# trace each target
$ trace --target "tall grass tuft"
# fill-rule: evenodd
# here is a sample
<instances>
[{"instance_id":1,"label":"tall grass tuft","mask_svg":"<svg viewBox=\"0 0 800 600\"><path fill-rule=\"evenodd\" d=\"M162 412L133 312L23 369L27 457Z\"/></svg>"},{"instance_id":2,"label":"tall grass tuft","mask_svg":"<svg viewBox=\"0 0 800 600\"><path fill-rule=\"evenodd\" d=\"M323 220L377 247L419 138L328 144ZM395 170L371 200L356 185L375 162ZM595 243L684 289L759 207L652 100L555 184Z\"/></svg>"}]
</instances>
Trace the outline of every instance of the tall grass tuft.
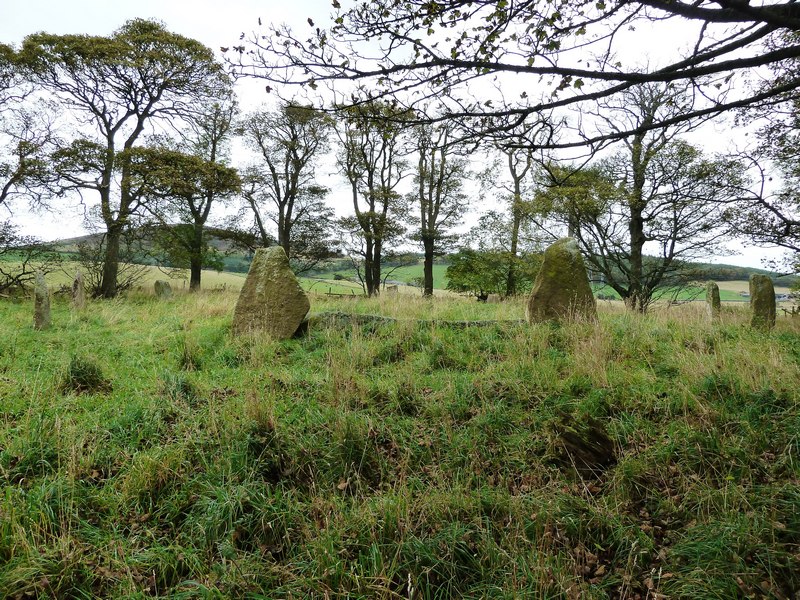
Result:
<instances>
[{"instance_id":1,"label":"tall grass tuft","mask_svg":"<svg viewBox=\"0 0 800 600\"><path fill-rule=\"evenodd\" d=\"M111 391L113 386L110 380L106 378L102 370L98 364L89 358L74 355L72 356L61 377L59 387L62 392L72 392L77 394L90 393L107 393Z\"/></svg>"}]
</instances>

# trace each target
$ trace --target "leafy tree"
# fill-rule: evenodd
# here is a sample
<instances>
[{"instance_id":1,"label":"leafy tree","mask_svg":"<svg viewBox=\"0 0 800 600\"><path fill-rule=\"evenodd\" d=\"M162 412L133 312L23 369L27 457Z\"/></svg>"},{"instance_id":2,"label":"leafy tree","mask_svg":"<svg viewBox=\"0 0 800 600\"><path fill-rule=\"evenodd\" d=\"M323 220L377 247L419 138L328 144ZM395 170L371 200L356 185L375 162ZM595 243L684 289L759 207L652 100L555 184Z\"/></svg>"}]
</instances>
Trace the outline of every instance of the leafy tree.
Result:
<instances>
[{"instance_id":1,"label":"leafy tree","mask_svg":"<svg viewBox=\"0 0 800 600\"><path fill-rule=\"evenodd\" d=\"M33 209L42 209L44 198L47 192L48 174L46 157L47 147L53 138L48 102L38 99L35 110L30 103L26 106L24 102L30 91L17 64L17 57L12 48L0 44L0 209L11 215L17 202L24 201ZM61 258L52 247L31 236L22 235L17 227L10 220L0 221L0 291L19 288L32 281L37 270L47 272L55 270Z\"/></svg>"},{"instance_id":2,"label":"leafy tree","mask_svg":"<svg viewBox=\"0 0 800 600\"><path fill-rule=\"evenodd\" d=\"M697 103L684 112L638 124L633 128L601 131L594 135L576 129L571 137L549 136L539 142L544 147L594 146L642 132L770 100L800 88L800 78L791 76L756 90L739 84L743 75L762 66L781 70L787 62L800 57L800 46L794 33L800 28L800 11L793 0L771 2L660 0L547 2L542 0L375 0L338 8L329 27L309 18L310 30L295 33L286 26L272 26L270 31L254 33L230 60L242 66L242 71L273 82L315 86L325 82L357 82L362 87L351 93L353 105L377 99L391 100L404 109L436 103L429 118L459 121L469 135L504 136L525 121L540 131L552 128L552 113L568 107L589 107L599 98L614 98L643 83L685 83L694 87ZM630 51L630 31L639 28L658 34L687 30L694 34L693 44L675 44L669 57L651 66L641 64L641 54Z\"/></svg>"},{"instance_id":3,"label":"leafy tree","mask_svg":"<svg viewBox=\"0 0 800 600\"><path fill-rule=\"evenodd\" d=\"M146 199L134 196L131 189L129 165L117 155L122 150L129 150L138 145L149 124L155 120L173 120L182 118L193 111L197 102L216 95L227 86L226 77L210 50L198 42L170 32L157 22L138 19L128 22L110 37L38 33L25 38L20 53L20 63L31 81L56 97L81 128L82 135L53 153L54 169L60 179L62 191L92 192L98 196L105 233L105 254L103 259L102 296L116 296L120 256L120 243L123 233L143 206Z\"/></svg>"},{"instance_id":4,"label":"leafy tree","mask_svg":"<svg viewBox=\"0 0 800 600\"><path fill-rule=\"evenodd\" d=\"M0 111L0 202L0 206L7 209L14 200L20 198L27 200L30 205L41 207L49 180L48 163L46 159L47 148L53 138L49 116L46 111L34 112L24 108L19 107Z\"/></svg>"},{"instance_id":5,"label":"leafy tree","mask_svg":"<svg viewBox=\"0 0 800 600\"><path fill-rule=\"evenodd\" d=\"M168 149L144 147L132 149L121 154L121 159L129 165L129 186L137 196L151 198L147 210L157 219L159 226L157 239L162 247L166 247L173 261L180 266L188 264L190 271L190 289L196 290L200 287L202 266L209 265L221 269L218 258L208 244L205 228L213 203L240 191L241 183L237 171L212 160L207 160L199 156ZM178 224L171 224L171 218L177 218Z\"/></svg>"},{"instance_id":6,"label":"leafy tree","mask_svg":"<svg viewBox=\"0 0 800 600\"><path fill-rule=\"evenodd\" d=\"M338 219L337 226L343 251L347 257L366 295L377 295L387 279L399 266L406 266L418 263L418 257L414 257L413 262L405 259L409 257L408 253L395 251L391 246L403 237L406 230L397 218L387 218L380 227L381 237L379 244L368 245L368 237L363 230L362 223L356 216L348 216ZM376 255L376 245L380 251ZM379 262L375 262L377 255Z\"/></svg>"},{"instance_id":7,"label":"leafy tree","mask_svg":"<svg viewBox=\"0 0 800 600\"><path fill-rule=\"evenodd\" d=\"M522 129L516 143L494 145L494 149L500 154L501 159L486 170L483 175L484 186L488 182L488 187L500 191L501 196L499 200L507 205L507 215L503 216L496 212L492 213L491 220L494 226L493 230L501 232L502 239L497 238L498 245L504 248L508 258L506 286L503 292L505 296L512 296L518 293L518 282L517 267L522 231L534 225L534 213L532 200L534 195L533 185L535 170L534 149L524 143L528 130ZM506 176L499 175L504 171Z\"/></svg>"},{"instance_id":8,"label":"leafy tree","mask_svg":"<svg viewBox=\"0 0 800 600\"><path fill-rule=\"evenodd\" d=\"M749 194L743 194L742 201L731 206L725 212L725 219L734 233L760 246L781 248L787 251L782 260L776 261L771 266L789 273L800 272L800 171L795 164L796 160L796 152L787 150L782 157L776 157L772 163L780 176L780 184L776 191L769 191L768 186L772 176L766 173L763 166L756 164L762 179L761 189Z\"/></svg>"},{"instance_id":9,"label":"leafy tree","mask_svg":"<svg viewBox=\"0 0 800 600\"><path fill-rule=\"evenodd\" d=\"M22 235L11 222L0 222L0 293L4 293L14 289L20 289L34 280L37 271L47 273L57 270L62 261L61 256L51 244L46 244L31 236Z\"/></svg>"},{"instance_id":10,"label":"leafy tree","mask_svg":"<svg viewBox=\"0 0 800 600\"><path fill-rule=\"evenodd\" d=\"M689 275L685 267L687 261L712 253L726 234L722 219L724 204L738 198L745 183L738 164L722 159L711 159L676 137L688 126L682 122L672 128L650 130L646 125L657 121L665 122L691 105L692 100L686 92L671 86L648 84L627 90L619 103L606 103L598 117L603 119L609 129L642 131L622 141L625 148L582 175L550 169L550 192L542 195L577 239L590 265L625 301L632 310L645 312L659 290L682 283Z\"/></svg>"},{"instance_id":11,"label":"leafy tree","mask_svg":"<svg viewBox=\"0 0 800 600\"><path fill-rule=\"evenodd\" d=\"M265 247L273 240L265 223L272 220L277 230L277 243L282 246L297 272L303 272L313 268L332 255L331 230L334 212L323 201L329 190L315 182L316 161L329 149L328 139L332 125L331 117L309 107L288 103L273 111L261 110L244 117L239 129L247 145L259 156L259 162L248 168L245 174L244 198L254 217L255 229Z\"/></svg>"},{"instance_id":12,"label":"leafy tree","mask_svg":"<svg viewBox=\"0 0 800 600\"><path fill-rule=\"evenodd\" d=\"M757 133L758 144L753 152L744 156L758 175L760 186L749 195L743 195L743 201L727 211L726 216L734 231L756 244L782 248L788 251L780 268L793 272L800 271L800 169L797 162L800 157L800 96L794 91L787 91L773 101L760 106L756 114L762 124ZM773 69L771 78L762 79L758 89L776 87L800 78L800 61L794 60ZM742 112L740 118L749 122L753 116L752 111ZM797 34L786 35L796 41Z\"/></svg>"},{"instance_id":13,"label":"leafy tree","mask_svg":"<svg viewBox=\"0 0 800 600\"><path fill-rule=\"evenodd\" d=\"M592 169L579 174L566 174L561 184L542 194L541 200L549 204L554 215L567 225L578 242L591 270L622 297L630 309L644 313L653 300L673 287L684 285L696 276L688 265L690 261L714 252L727 233L722 218L726 202L735 200L743 184L740 166L728 160L707 158L699 150L680 140L672 140L654 152L642 152L639 142Z\"/></svg>"},{"instance_id":14,"label":"leafy tree","mask_svg":"<svg viewBox=\"0 0 800 600\"><path fill-rule=\"evenodd\" d=\"M156 165L148 165L146 160L137 166L146 174L144 180L138 172L141 184L156 187L149 192L150 198L161 198L161 202L149 202L146 207L148 213L156 219L156 227L151 227L156 247L167 257L169 264L190 269L190 290L200 290L202 267L222 270L224 262L219 252L209 244L207 226L212 207L220 201L226 201L241 188L237 173L225 167L228 156L228 144L232 131L233 121L238 109L232 90L228 90L220 100L202 108L190 117L188 130L181 132L182 141L161 140L170 151L167 155L153 157ZM202 160L191 160L176 147L179 142L181 148L188 148L193 156ZM190 186L181 181L181 189L176 188L171 178L193 180ZM149 171L152 166L162 168L155 178ZM165 170L163 164L174 163ZM191 191L191 185L197 186Z\"/></svg>"},{"instance_id":15,"label":"leafy tree","mask_svg":"<svg viewBox=\"0 0 800 600\"><path fill-rule=\"evenodd\" d=\"M460 224L468 204L466 194L462 191L465 180L469 177L466 160L457 156L455 147L450 144L450 130L445 126L434 127L429 125L416 126L413 132L418 155L416 172L414 176L414 191L408 197L418 216L415 222L419 228L413 237L419 239L424 249L423 282L423 295L430 297L433 293L433 266L435 257L444 254L448 245L452 244L456 239L455 235L448 233L449 229Z\"/></svg>"},{"instance_id":16,"label":"leafy tree","mask_svg":"<svg viewBox=\"0 0 800 600\"><path fill-rule=\"evenodd\" d=\"M385 244L402 235L404 229L397 219L401 210L401 197L396 188L406 174L407 164L403 156L404 131L390 119L395 110L387 104L373 103L345 111L337 129L340 145L338 160L340 168L350 186L355 215L341 220L341 225L350 241L346 246L354 257L363 262L363 280L367 295L378 295L381 281L381 269Z\"/></svg>"},{"instance_id":17,"label":"leafy tree","mask_svg":"<svg viewBox=\"0 0 800 600\"><path fill-rule=\"evenodd\" d=\"M450 266L447 271L448 289L476 295L479 300L485 300L489 293L506 295L509 273L513 270L515 282L515 294L529 290L538 271L540 262L541 234L537 225L532 220L524 219L517 233L516 255L511 253L512 239L515 225L513 216L504 211L489 211L480 217L477 224L463 237L468 245L449 257Z\"/></svg>"},{"instance_id":18,"label":"leafy tree","mask_svg":"<svg viewBox=\"0 0 800 600\"><path fill-rule=\"evenodd\" d=\"M449 256L449 265L446 272L448 280L447 289L461 293L466 293L476 296L479 301L486 301L490 293L505 295L510 265L514 268L519 289L529 289L538 272L541 257L537 254L527 253L512 259L510 252L499 250L479 250L468 248L463 248L458 252Z\"/></svg>"}]
</instances>

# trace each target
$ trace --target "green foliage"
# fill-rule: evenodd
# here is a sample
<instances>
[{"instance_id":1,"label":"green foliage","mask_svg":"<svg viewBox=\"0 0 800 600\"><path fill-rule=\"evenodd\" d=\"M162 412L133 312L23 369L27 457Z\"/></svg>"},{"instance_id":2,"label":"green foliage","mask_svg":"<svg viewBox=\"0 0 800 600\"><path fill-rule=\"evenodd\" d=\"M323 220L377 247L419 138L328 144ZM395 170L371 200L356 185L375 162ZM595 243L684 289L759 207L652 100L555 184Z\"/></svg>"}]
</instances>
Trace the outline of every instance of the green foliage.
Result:
<instances>
[{"instance_id":1,"label":"green foliage","mask_svg":"<svg viewBox=\"0 0 800 600\"><path fill-rule=\"evenodd\" d=\"M199 104L223 94L230 88L230 81L209 49L196 41L168 31L157 21L133 19L109 36L33 34L26 37L19 52L19 66L30 83L48 92L61 107L70 107L62 115L86 126L76 137L54 150L53 159L56 180L52 185L61 193L80 191L95 195L100 205L95 216L105 225L107 250L103 257L101 291L104 297L116 296L121 232L132 227L136 219L142 216L149 199L145 192L151 191L131 182L131 159L137 156L141 135L152 121L164 118L172 120L175 125L193 115ZM183 185L173 177L168 177L174 189ZM119 186L109 185L119 173ZM192 172L185 183L196 183ZM163 169L155 169L154 174L163 175Z\"/></svg>"},{"instance_id":2,"label":"green foliage","mask_svg":"<svg viewBox=\"0 0 800 600\"><path fill-rule=\"evenodd\" d=\"M483 300L490 294L505 294L509 267L513 262L518 281L517 289L521 292L530 289L540 266L541 257L536 254L527 254L514 258L507 252L487 250L486 251L463 248L457 253L449 256L450 264L447 269L446 274L448 280L447 289L461 293L471 294Z\"/></svg>"},{"instance_id":3,"label":"green foliage","mask_svg":"<svg viewBox=\"0 0 800 600\"><path fill-rule=\"evenodd\" d=\"M208 242L207 235L202 236L200 244L196 244L196 233L195 226L191 224L179 224L160 227L148 227L148 234L152 241L152 246L149 252L157 264L167 267L185 269L189 268L194 257L199 257L199 262L203 269L212 269L218 272L225 270L226 264L226 257L215 247ZM243 269L239 272L247 272L249 265Z\"/></svg>"}]
</instances>

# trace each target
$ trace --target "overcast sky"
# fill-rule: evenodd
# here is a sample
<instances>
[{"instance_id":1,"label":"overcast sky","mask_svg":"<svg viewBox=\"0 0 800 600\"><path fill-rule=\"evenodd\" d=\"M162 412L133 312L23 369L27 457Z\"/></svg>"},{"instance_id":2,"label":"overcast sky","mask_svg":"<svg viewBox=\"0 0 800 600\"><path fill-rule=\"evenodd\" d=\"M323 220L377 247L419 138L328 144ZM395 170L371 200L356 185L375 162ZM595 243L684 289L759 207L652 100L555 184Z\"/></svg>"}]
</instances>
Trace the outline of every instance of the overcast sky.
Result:
<instances>
[{"instance_id":1,"label":"overcast sky","mask_svg":"<svg viewBox=\"0 0 800 600\"><path fill-rule=\"evenodd\" d=\"M329 14L332 5L327 0L222 0L135 0L0 0L0 38L7 42L19 43L29 33L44 31L57 34L80 33L106 36L133 17L154 18L164 21L170 30L197 39L216 50L220 46L229 46L237 40L240 32L254 30L259 17L265 22L302 22L308 17L320 18Z\"/></svg>"},{"instance_id":2,"label":"overcast sky","mask_svg":"<svg viewBox=\"0 0 800 600\"><path fill-rule=\"evenodd\" d=\"M138 17L160 19L172 31L197 39L217 52L220 46L234 46L242 32L250 32L257 28L259 18L264 22L287 22L301 28L309 16L319 23L333 11L330 0L197 0L0 0L0 42L18 45L26 35L40 31L59 34L80 33L95 35L109 35L127 20ZM17 210L14 220L24 224L26 232L48 238L73 236L83 234L79 214L65 215L55 225L47 215L32 218ZM690 140L712 151L724 150L730 143L728 125L712 125ZM777 254L736 244L739 255L720 258L716 261L751 266L761 266L761 256ZM245 109L268 99L261 83L252 80L242 85L240 92ZM674 48L682 33L673 30L668 41L643 35L632 44L634 51L641 54L643 44L648 43L654 52L659 48ZM331 187L337 187L333 181L325 181ZM345 8L350 2L342 0ZM325 179L333 177L326 172Z\"/></svg>"}]
</instances>

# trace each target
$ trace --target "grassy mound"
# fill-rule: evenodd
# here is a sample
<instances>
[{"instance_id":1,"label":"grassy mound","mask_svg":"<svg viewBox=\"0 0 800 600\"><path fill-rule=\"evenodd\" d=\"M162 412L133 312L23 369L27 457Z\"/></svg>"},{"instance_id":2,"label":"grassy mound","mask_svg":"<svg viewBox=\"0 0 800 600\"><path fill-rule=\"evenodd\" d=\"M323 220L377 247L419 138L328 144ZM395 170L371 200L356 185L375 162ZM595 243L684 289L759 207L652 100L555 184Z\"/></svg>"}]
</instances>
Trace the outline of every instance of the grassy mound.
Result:
<instances>
[{"instance_id":1,"label":"grassy mound","mask_svg":"<svg viewBox=\"0 0 800 600\"><path fill-rule=\"evenodd\" d=\"M57 301L51 331L33 332L29 305L0 302L0 597L217 598L681 598L789 597L800 592L800 326L784 317L771 335L749 330L745 313L725 306L722 327L706 325L701 307L682 306L641 318L606 306L598 323L522 326L523 302L484 305L453 299L312 300L313 308L392 316L396 322L316 323L304 337L278 343L263 338L235 339L228 334L235 297L229 293L177 295L168 303L144 295L111 302L94 302L79 316ZM453 328L429 321L506 320L490 326ZM596 443L579 452L588 435Z\"/></svg>"}]
</instances>

